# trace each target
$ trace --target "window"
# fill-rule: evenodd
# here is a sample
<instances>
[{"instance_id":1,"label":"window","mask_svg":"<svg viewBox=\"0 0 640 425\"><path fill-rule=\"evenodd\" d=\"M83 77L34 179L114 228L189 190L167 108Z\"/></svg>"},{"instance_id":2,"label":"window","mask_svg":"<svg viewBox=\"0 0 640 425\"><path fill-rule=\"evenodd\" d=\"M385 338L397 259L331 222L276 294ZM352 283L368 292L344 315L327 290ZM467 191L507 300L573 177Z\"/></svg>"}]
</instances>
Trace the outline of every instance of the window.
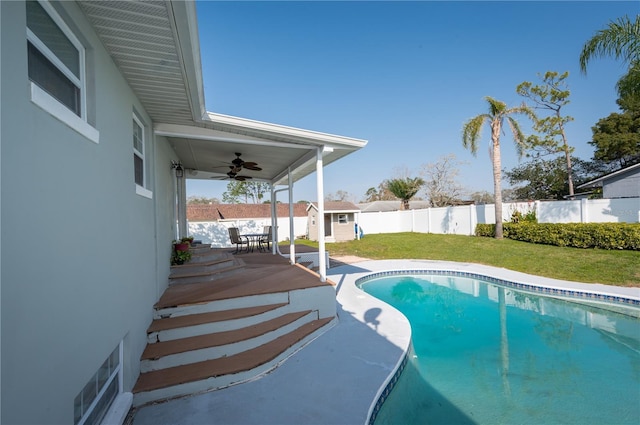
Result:
<instances>
[{"instance_id":1,"label":"window","mask_svg":"<svg viewBox=\"0 0 640 425\"><path fill-rule=\"evenodd\" d=\"M133 119L133 148L134 170L134 177L136 185L143 187L145 186L144 154L144 127L134 114Z\"/></svg>"},{"instance_id":2,"label":"window","mask_svg":"<svg viewBox=\"0 0 640 425\"><path fill-rule=\"evenodd\" d=\"M338 214L338 220L339 224L346 224L348 223L347 216L346 214Z\"/></svg>"},{"instance_id":3,"label":"window","mask_svg":"<svg viewBox=\"0 0 640 425\"><path fill-rule=\"evenodd\" d=\"M47 1L26 1L28 78L31 84L31 101L41 108L76 131L95 143L99 143L99 132L87 122L86 104L85 49L78 39L55 10Z\"/></svg>"},{"instance_id":4,"label":"window","mask_svg":"<svg viewBox=\"0 0 640 425\"><path fill-rule=\"evenodd\" d=\"M31 81L74 113L81 118L85 116L83 98L84 86L84 49L76 38L49 4L35 1L26 1L27 17L28 74Z\"/></svg>"},{"instance_id":5,"label":"window","mask_svg":"<svg viewBox=\"0 0 640 425\"><path fill-rule=\"evenodd\" d=\"M122 341L107 358L87 383L74 400L74 425L99 424L113 402L122 390L122 367L121 363L122 355Z\"/></svg>"},{"instance_id":6,"label":"window","mask_svg":"<svg viewBox=\"0 0 640 425\"><path fill-rule=\"evenodd\" d=\"M136 194L151 199L153 196L152 192L148 190L147 171L148 164L145 158L146 152L146 133L144 125L135 112L134 112L132 120L133 161L134 171L134 178Z\"/></svg>"}]
</instances>

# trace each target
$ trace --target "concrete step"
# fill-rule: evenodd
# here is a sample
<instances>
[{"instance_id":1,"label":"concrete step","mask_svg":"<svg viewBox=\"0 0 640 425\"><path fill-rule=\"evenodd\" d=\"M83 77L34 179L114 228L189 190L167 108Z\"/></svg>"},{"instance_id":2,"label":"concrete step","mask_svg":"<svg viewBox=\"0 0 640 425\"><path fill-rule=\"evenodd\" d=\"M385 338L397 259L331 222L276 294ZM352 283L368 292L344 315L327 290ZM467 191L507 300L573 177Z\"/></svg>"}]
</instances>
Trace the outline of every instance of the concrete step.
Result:
<instances>
[{"instance_id":1,"label":"concrete step","mask_svg":"<svg viewBox=\"0 0 640 425\"><path fill-rule=\"evenodd\" d=\"M166 318L155 319L147 330L147 339L150 344L182 338L237 329L256 324L264 320L269 320L282 313L284 308L290 305L286 303L279 303L265 305L217 311Z\"/></svg>"},{"instance_id":2,"label":"concrete step","mask_svg":"<svg viewBox=\"0 0 640 425\"><path fill-rule=\"evenodd\" d=\"M188 264L201 263L205 263L207 262L225 258L233 259L233 255L225 251L217 249L205 248L206 249L192 247L190 250L192 257Z\"/></svg>"},{"instance_id":3,"label":"concrete step","mask_svg":"<svg viewBox=\"0 0 640 425\"><path fill-rule=\"evenodd\" d=\"M225 387L249 380L266 373L273 369L306 344L324 332L335 323L335 317L312 321L258 347L233 355L141 374L133 390L134 396L134 405L138 406L151 402Z\"/></svg>"},{"instance_id":4,"label":"concrete step","mask_svg":"<svg viewBox=\"0 0 640 425\"><path fill-rule=\"evenodd\" d=\"M318 319L317 312L308 311L289 313L248 327L216 333L201 335L147 345L141 359L141 372L147 372L179 366L238 354L255 348L292 331L305 324Z\"/></svg>"}]
</instances>

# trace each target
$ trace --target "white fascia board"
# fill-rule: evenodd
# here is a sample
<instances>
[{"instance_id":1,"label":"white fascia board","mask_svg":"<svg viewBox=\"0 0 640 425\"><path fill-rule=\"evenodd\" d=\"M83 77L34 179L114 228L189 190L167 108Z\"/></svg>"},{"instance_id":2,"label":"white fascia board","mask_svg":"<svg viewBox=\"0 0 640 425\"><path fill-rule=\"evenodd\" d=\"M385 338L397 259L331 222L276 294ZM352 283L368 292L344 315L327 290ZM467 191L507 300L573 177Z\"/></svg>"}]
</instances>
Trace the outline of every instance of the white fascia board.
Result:
<instances>
[{"instance_id":1,"label":"white fascia board","mask_svg":"<svg viewBox=\"0 0 640 425\"><path fill-rule=\"evenodd\" d=\"M154 133L159 136L172 137L231 143L257 145L277 147L303 149L308 150L311 146L302 144L282 142L271 141L249 136L244 136L226 132L199 127L185 125L175 124L156 123L154 126Z\"/></svg>"},{"instance_id":2,"label":"white fascia board","mask_svg":"<svg viewBox=\"0 0 640 425\"><path fill-rule=\"evenodd\" d=\"M346 148L359 149L367 145L367 140L358 139L342 136L302 129L258 121L242 118L208 112L209 121L216 123L244 128L269 135L279 135L294 138L297 142L320 146L325 146L339 148Z\"/></svg>"},{"instance_id":3,"label":"white fascia board","mask_svg":"<svg viewBox=\"0 0 640 425\"><path fill-rule=\"evenodd\" d=\"M167 3L167 10L172 26L173 37L176 42L178 56L182 67L183 79L186 86L193 118L196 122L206 120L206 111L200 50L196 8L196 2L192 1L171 1Z\"/></svg>"}]
</instances>

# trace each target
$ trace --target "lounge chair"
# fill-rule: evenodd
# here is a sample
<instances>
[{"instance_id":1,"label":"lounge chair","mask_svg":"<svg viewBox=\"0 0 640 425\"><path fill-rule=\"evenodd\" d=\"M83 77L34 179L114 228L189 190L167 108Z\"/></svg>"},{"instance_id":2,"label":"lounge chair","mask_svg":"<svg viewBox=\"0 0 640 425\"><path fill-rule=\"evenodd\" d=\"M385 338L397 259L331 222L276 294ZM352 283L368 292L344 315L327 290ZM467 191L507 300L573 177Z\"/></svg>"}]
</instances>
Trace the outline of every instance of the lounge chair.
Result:
<instances>
[{"instance_id":1,"label":"lounge chair","mask_svg":"<svg viewBox=\"0 0 640 425\"><path fill-rule=\"evenodd\" d=\"M243 245L246 245L247 252L249 248L249 242L248 238L244 237L239 234L239 230L235 227L228 228L228 230L231 243L236 245L236 249L234 252L234 254L240 253L243 249L242 248Z\"/></svg>"}]
</instances>

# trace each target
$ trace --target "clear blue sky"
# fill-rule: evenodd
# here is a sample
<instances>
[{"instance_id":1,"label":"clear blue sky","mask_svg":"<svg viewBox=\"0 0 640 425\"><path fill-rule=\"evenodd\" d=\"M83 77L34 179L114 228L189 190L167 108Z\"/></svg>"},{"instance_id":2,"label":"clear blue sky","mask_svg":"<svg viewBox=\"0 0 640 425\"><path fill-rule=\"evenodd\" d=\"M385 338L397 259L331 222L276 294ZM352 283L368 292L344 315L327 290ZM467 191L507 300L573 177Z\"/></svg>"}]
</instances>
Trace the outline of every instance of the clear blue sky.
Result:
<instances>
[{"instance_id":1,"label":"clear blue sky","mask_svg":"<svg viewBox=\"0 0 640 425\"><path fill-rule=\"evenodd\" d=\"M615 84L625 70L625 64L607 59L593 60L586 75L580 74L578 59L583 44L611 21L626 14L632 18L640 12L640 2L501 2L358 2L228 2L204 1L197 4L206 105L208 111L368 140L367 147L325 168L325 192L348 191L360 202L367 189L394 175L398 168L407 168L417 177L422 166L451 153L467 163L461 170L459 181L469 192L492 189L488 126L484 131L477 157L462 148L461 131L464 121L488 110L484 96L491 96L513 106L524 100L515 93L516 86L524 80L538 82L537 74L548 71L569 72L570 103L564 111L576 119L567 126L568 142L575 147L575 155L586 160L592 158L591 129L597 120L617 111ZM188 195L222 198L226 182L188 182ZM315 173L294 185L294 200L316 200ZM511 169L519 164L509 132L502 139L503 169Z\"/></svg>"}]
</instances>

